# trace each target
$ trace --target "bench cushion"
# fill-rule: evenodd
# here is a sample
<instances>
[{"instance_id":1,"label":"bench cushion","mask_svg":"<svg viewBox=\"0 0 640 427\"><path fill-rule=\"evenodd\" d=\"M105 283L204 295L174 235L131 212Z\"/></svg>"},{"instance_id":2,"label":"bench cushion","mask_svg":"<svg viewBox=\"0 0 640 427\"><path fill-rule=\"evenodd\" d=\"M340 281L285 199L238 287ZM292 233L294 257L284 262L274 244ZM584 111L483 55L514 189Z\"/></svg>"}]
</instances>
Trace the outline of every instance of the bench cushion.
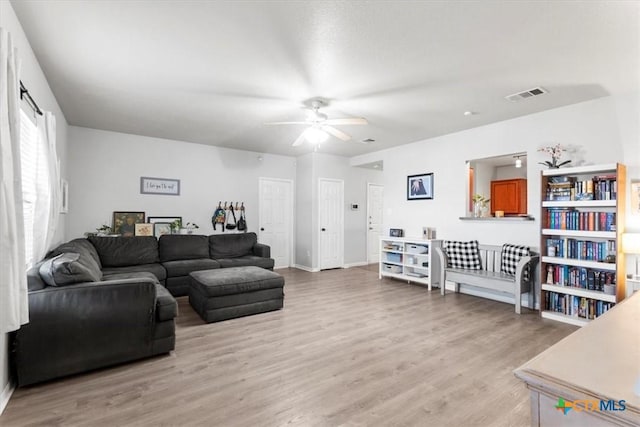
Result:
<instances>
[{"instance_id":1,"label":"bench cushion","mask_svg":"<svg viewBox=\"0 0 640 427\"><path fill-rule=\"evenodd\" d=\"M527 246L522 246L510 244L505 244L502 246L501 257L501 264L500 271L507 274L511 275L515 275L517 266L520 260L524 256L530 256L530 248Z\"/></svg>"},{"instance_id":2,"label":"bench cushion","mask_svg":"<svg viewBox=\"0 0 640 427\"><path fill-rule=\"evenodd\" d=\"M444 246L448 259L449 263L447 267L451 268L473 270L482 270L479 252L479 245L477 240L467 242L457 241L445 241Z\"/></svg>"}]
</instances>

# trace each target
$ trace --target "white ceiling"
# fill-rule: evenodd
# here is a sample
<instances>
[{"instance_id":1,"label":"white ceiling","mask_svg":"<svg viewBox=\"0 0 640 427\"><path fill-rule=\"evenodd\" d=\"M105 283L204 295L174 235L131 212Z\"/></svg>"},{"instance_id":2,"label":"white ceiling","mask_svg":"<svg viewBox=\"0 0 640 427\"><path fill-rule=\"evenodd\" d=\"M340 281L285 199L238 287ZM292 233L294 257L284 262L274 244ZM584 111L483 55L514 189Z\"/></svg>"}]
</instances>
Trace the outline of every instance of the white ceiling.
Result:
<instances>
[{"instance_id":1,"label":"white ceiling","mask_svg":"<svg viewBox=\"0 0 640 427\"><path fill-rule=\"evenodd\" d=\"M73 125L279 154L300 155L313 150L307 145L295 149L290 146L304 126L263 126L265 122L305 119L302 102L320 96L332 102L324 111L330 118L356 116L368 118L369 126L341 126L356 142L345 143L332 137L320 150L348 157L612 94L626 93L640 89L640 3L636 1L535 2L479 2L245 1L47 1L11 1L68 122ZM549 94L516 103L505 100L504 96L537 86L547 88ZM357 143L366 137L377 140L370 144ZM463 116L467 110L478 114Z\"/></svg>"}]
</instances>

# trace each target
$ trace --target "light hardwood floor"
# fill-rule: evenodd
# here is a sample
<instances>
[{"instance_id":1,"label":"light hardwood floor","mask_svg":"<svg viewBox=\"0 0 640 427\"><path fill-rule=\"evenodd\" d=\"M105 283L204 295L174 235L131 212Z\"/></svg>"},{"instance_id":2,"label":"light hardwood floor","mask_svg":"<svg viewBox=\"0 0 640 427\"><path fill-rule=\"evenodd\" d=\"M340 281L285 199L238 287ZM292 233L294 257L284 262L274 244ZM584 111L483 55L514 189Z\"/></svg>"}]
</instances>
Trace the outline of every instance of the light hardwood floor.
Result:
<instances>
[{"instance_id":1,"label":"light hardwood floor","mask_svg":"<svg viewBox=\"0 0 640 427\"><path fill-rule=\"evenodd\" d=\"M171 354L17 390L0 419L2 426L43 425L89 425L94 426L141 425L275 426L401 425L412 426L529 426L528 390L511 374L515 368L575 330L572 326L541 319L537 313L524 310L522 315L514 314L513 306L461 294L441 294L391 279L378 280L375 268L365 267L312 273L294 269L277 270L286 277L284 310L205 325L189 306L186 298L179 298L180 314L177 320L177 346Z\"/></svg>"}]
</instances>

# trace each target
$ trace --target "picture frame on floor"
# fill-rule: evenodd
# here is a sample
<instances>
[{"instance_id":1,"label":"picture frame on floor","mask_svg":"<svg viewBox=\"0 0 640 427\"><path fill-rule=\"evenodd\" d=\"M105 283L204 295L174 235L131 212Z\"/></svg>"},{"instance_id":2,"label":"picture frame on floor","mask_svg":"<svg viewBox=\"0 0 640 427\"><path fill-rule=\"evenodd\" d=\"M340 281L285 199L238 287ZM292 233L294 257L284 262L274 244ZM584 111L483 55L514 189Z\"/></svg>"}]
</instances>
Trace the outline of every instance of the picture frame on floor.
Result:
<instances>
[{"instance_id":1,"label":"picture frame on floor","mask_svg":"<svg viewBox=\"0 0 640 427\"><path fill-rule=\"evenodd\" d=\"M137 223L139 224L135 224L135 236L154 236L153 231L154 233L154 225L149 223Z\"/></svg>"},{"instance_id":2,"label":"picture frame on floor","mask_svg":"<svg viewBox=\"0 0 640 427\"><path fill-rule=\"evenodd\" d=\"M433 199L433 187L434 173L425 173L423 174L407 176L407 200L424 200Z\"/></svg>"},{"instance_id":3,"label":"picture frame on floor","mask_svg":"<svg viewBox=\"0 0 640 427\"><path fill-rule=\"evenodd\" d=\"M153 235L158 238L162 236L162 235L171 234L172 232L171 227L171 223L167 222L156 222L152 224L153 228Z\"/></svg>"},{"instance_id":4,"label":"picture frame on floor","mask_svg":"<svg viewBox=\"0 0 640 427\"><path fill-rule=\"evenodd\" d=\"M145 212L116 211L113 211L113 225L112 229L114 234L116 234L127 237L135 236L136 227L134 226L137 224L145 223Z\"/></svg>"}]
</instances>

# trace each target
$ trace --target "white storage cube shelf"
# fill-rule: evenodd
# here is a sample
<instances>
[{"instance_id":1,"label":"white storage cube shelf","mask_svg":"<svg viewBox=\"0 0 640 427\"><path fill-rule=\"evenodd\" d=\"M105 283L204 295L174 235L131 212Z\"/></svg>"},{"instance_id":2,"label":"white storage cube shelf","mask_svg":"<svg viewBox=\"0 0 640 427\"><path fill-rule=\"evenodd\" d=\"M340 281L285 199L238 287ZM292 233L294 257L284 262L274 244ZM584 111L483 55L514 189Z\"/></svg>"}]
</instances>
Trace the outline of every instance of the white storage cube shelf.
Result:
<instances>
[{"instance_id":1,"label":"white storage cube shelf","mask_svg":"<svg viewBox=\"0 0 640 427\"><path fill-rule=\"evenodd\" d=\"M383 237L380 242L380 261L379 278L388 277L405 280L410 283L426 285L430 291L433 286L439 286L440 267L436 257L434 247L441 246L441 241L437 240L430 240L403 238Z\"/></svg>"}]
</instances>

